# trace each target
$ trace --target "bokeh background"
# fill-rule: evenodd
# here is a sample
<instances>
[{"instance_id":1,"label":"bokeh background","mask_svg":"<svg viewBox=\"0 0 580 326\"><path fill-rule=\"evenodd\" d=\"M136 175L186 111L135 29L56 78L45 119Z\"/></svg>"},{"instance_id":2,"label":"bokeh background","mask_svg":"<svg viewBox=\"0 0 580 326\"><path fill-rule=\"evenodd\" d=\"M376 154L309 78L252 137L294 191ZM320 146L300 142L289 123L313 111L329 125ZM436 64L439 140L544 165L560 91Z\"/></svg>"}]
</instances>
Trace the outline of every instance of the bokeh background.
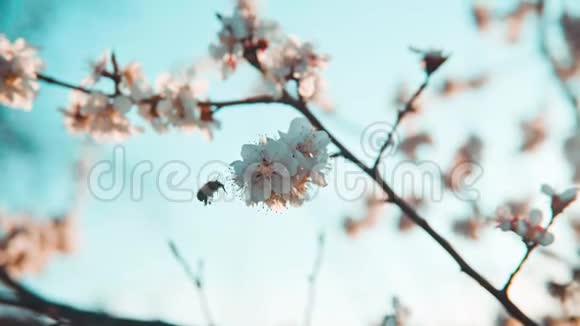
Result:
<instances>
[{"instance_id":1,"label":"bokeh background","mask_svg":"<svg viewBox=\"0 0 580 326\"><path fill-rule=\"evenodd\" d=\"M297 113L282 106L261 105L250 108L228 109L218 114L223 126L210 144L198 134L156 134L150 130L123 143L128 171L143 160L152 161L155 172L145 177L143 201L131 200L128 186L116 201L102 201L88 195L81 209L78 249L73 255L55 258L43 273L25 278L26 283L52 299L135 318L158 318L183 324L201 324L203 319L195 291L167 249L167 239L173 239L191 263L204 259L205 286L214 317L219 325L297 325L302 319L308 288L308 278L316 253L318 233L326 233L325 255L318 282L314 325L374 325L391 311L390 300L396 294L412 311L411 325L491 325L502 311L498 304L472 280L461 274L451 259L419 229L402 234L396 228L397 209L388 207L376 227L353 239L342 232L343 217L364 215L365 199L360 188L345 195L345 172L357 170L340 159L334 162L329 186L319 191L314 201L276 213L260 207L246 207L242 201L218 201L207 208L197 201L171 202L157 190L156 174L167 161L185 161L192 171L185 184L195 191L208 172L220 172L227 180L227 163L238 159L241 145L286 129ZM362 150L360 136L365 127L377 121L395 121L395 107L392 100L402 80L414 89L423 79L417 56L409 52L408 46L443 48L452 56L434 78L434 86L448 76L466 77L484 71L492 74L487 86L449 99L429 99L421 116L405 124L401 130L429 130L436 145L421 151L419 156L447 168L455 151L472 132L484 138L483 176L476 184L482 209L491 214L503 201L531 196L535 207L548 211L548 198L539 194L540 185L545 182L559 189L570 186L570 170L563 159L562 141L574 130L571 110L554 82L548 64L539 54L532 20L524 30L521 43L511 44L504 42L498 29L482 37L474 25L468 0L426 1L365 0L356 2L325 0L261 1L263 14L280 22L286 31L314 43L333 58L325 74L336 109L334 115L316 111L322 120L349 148L369 162L373 159ZM140 61L148 78L195 63L207 62L207 49L220 27L214 12L231 12L232 0L104 0L98 1L0 0L0 31L12 39L23 36L38 48L46 64L45 73L76 83L87 74L89 61L99 56L105 48L114 49L121 62ZM67 104L69 91L43 84L32 112L0 109L0 203L5 210L44 216L58 215L69 208L77 190L71 172L85 145L66 131L59 109ZM524 248L516 237L490 227L476 243L452 234L451 220L469 214L469 204L446 192L442 201L431 202L421 211L437 230L449 238L470 263L496 284L501 285L522 257ZM568 269L538 254L532 257L512 288L514 301L534 318L560 313L558 304L545 293L546 279L566 280ZM259 76L246 65L224 83L217 72L201 69L200 76L210 81L209 96L213 99L236 99L256 92ZM550 137L535 153L520 154L520 120L533 117L544 110ZM557 241L549 248L572 261L578 260L568 219L574 218L574 208L553 226ZM96 161L111 159L114 145L92 146ZM513 6L511 0L491 3L499 10ZM397 161L395 157L384 168L387 175Z\"/></svg>"}]
</instances>

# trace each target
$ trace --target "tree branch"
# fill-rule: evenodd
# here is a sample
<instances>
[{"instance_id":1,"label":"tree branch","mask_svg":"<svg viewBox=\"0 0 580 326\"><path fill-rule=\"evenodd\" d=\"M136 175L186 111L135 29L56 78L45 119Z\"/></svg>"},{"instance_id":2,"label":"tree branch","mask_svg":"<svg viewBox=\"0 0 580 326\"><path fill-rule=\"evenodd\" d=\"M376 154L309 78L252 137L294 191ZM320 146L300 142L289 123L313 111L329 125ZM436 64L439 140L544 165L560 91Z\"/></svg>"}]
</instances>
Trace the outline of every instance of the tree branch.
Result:
<instances>
[{"instance_id":1,"label":"tree branch","mask_svg":"<svg viewBox=\"0 0 580 326\"><path fill-rule=\"evenodd\" d=\"M511 274L505 284L502 290L506 295L507 297L509 289L514 279L521 270L523 266L526 262L530 256L533 250L537 247L537 243L532 244L534 245L526 245L526 252L522 259L516 268Z\"/></svg>"},{"instance_id":2,"label":"tree branch","mask_svg":"<svg viewBox=\"0 0 580 326\"><path fill-rule=\"evenodd\" d=\"M74 85L70 83L62 81L52 77L39 73L37 73L37 78L41 81L51 84L63 87L69 89L79 91L88 94L92 93L92 91L88 89L81 86Z\"/></svg>"},{"instance_id":3,"label":"tree branch","mask_svg":"<svg viewBox=\"0 0 580 326\"><path fill-rule=\"evenodd\" d=\"M432 228L428 222L422 217L407 203L395 193L389 185L385 182L377 171L367 166L355 156L327 129L322 124L318 119L311 111L306 104L292 97L286 91L281 98L272 102L286 104L292 107L305 116L316 129L325 131L328 135L332 142L339 150L343 157L359 167L366 174L377 183L386 194L391 202L397 206L412 220L421 228L449 254L459 266L461 271L473 279L489 293L495 297L498 301L513 317L517 319L525 325L538 325L532 320L513 303L502 290L496 288L484 277L468 264L447 240ZM248 102L232 101L221 103L248 104L264 103L262 102Z\"/></svg>"},{"instance_id":4,"label":"tree branch","mask_svg":"<svg viewBox=\"0 0 580 326\"><path fill-rule=\"evenodd\" d=\"M399 110L397 113L397 117L395 123L392 128L388 135L386 141L382 145L379 150L378 154L373 165L373 171L376 171L380 163L382 154L391 144L394 135L398 127L405 116L409 113L414 111L414 104L417 99L422 93L428 85L431 75L427 74L424 81L416 91L407 102L403 110Z\"/></svg>"},{"instance_id":5,"label":"tree branch","mask_svg":"<svg viewBox=\"0 0 580 326\"><path fill-rule=\"evenodd\" d=\"M203 279L201 273L203 263L200 260L199 265L198 274L194 273L186 259L182 256L177 246L172 240L168 244L173 255L176 260L180 265L184 271L191 282L196 288L201 305L201 310L205 318L207 326L214 326L216 325L212 317L211 310L209 306L209 302L205 293Z\"/></svg>"},{"instance_id":6,"label":"tree branch","mask_svg":"<svg viewBox=\"0 0 580 326\"><path fill-rule=\"evenodd\" d=\"M511 274L502 289L507 297L509 289L515 278L521 270L533 251L538 247L538 243L536 242L530 244L526 243L526 251L522 259L515 269ZM555 221L558 215L558 214L553 212L547 225L545 228L546 233Z\"/></svg>"},{"instance_id":7,"label":"tree branch","mask_svg":"<svg viewBox=\"0 0 580 326\"><path fill-rule=\"evenodd\" d=\"M312 317L315 305L316 299L316 283L319 275L323 260L324 256L325 235L321 233L318 238L318 242L317 253L314 263L313 268L308 280L309 281L309 285L307 302L304 315L304 326L310 326L312 321Z\"/></svg>"},{"instance_id":8,"label":"tree branch","mask_svg":"<svg viewBox=\"0 0 580 326\"><path fill-rule=\"evenodd\" d=\"M60 322L73 325L94 326L100 326L104 325L113 326L176 326L176 325L160 321L145 321L115 317L105 313L83 310L66 305L50 301L33 292L13 279L3 268L0 268L0 282L12 291L13 296L11 299L0 295L0 304L8 305L21 308L50 318Z\"/></svg>"}]
</instances>

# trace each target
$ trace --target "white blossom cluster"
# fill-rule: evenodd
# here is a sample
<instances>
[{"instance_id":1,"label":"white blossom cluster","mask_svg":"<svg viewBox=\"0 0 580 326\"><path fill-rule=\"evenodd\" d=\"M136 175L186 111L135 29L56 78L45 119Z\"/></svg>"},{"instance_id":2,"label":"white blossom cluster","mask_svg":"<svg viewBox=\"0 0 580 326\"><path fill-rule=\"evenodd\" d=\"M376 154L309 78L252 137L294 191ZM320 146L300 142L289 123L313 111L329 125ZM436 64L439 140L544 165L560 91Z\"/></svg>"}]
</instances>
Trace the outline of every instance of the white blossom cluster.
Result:
<instances>
[{"instance_id":1,"label":"white blossom cluster","mask_svg":"<svg viewBox=\"0 0 580 326\"><path fill-rule=\"evenodd\" d=\"M236 69L240 61L243 60L245 52L251 50L260 54L269 47L270 42L275 41L280 34L279 25L274 21L258 18L256 4L250 0L239 0L231 16L227 16L217 15L222 24L222 28L218 33L218 40L217 44L210 44L209 50L211 56L221 64L222 75L224 79L232 74Z\"/></svg>"},{"instance_id":2,"label":"white blossom cluster","mask_svg":"<svg viewBox=\"0 0 580 326\"><path fill-rule=\"evenodd\" d=\"M302 42L297 36L289 35L282 44L271 49L264 58L263 64L267 72L266 76L280 89L284 88L288 82L293 81L297 82L299 95L306 100L310 100L319 96L325 91L326 83L320 74L328 61L329 57L325 55L320 55L315 52L313 44L306 42Z\"/></svg>"},{"instance_id":3,"label":"white blossom cluster","mask_svg":"<svg viewBox=\"0 0 580 326\"><path fill-rule=\"evenodd\" d=\"M332 105L327 96L327 84L321 73L329 60L328 56L317 53L312 43L302 41L296 36L283 34L277 23L259 18L254 4L247 0L239 0L232 16L219 16L222 23L222 28L218 34L218 44L210 44L210 55L221 64L223 77L226 78L233 73L241 60L245 59L258 66L263 73L268 89L278 96L287 91L292 82L296 83L298 94L304 101L312 101L325 110L332 111Z\"/></svg>"},{"instance_id":4,"label":"white blossom cluster","mask_svg":"<svg viewBox=\"0 0 580 326\"><path fill-rule=\"evenodd\" d=\"M288 133L279 132L280 139L264 138L257 144L249 144L243 145L241 153L242 159L231 164L234 174L233 179L235 184L242 190L247 204L252 205L262 203L274 210L282 209L288 205L299 206L308 199L308 190L311 185L326 186L325 174L328 169L329 155L327 151L327 147L331 140L326 132L315 130L306 118L297 118L292 121Z\"/></svg>"},{"instance_id":5,"label":"white blossom cluster","mask_svg":"<svg viewBox=\"0 0 580 326\"><path fill-rule=\"evenodd\" d=\"M529 215L524 217L514 216L508 211L500 210L498 213L498 227L503 231L511 231L519 235L526 244L531 245L537 243L544 246L550 245L554 240L554 235L545 229L541 224L543 218L542 213L540 210L535 209L530 211Z\"/></svg>"},{"instance_id":6,"label":"white blossom cluster","mask_svg":"<svg viewBox=\"0 0 580 326\"><path fill-rule=\"evenodd\" d=\"M131 124L126 116L133 104L130 98L124 95L118 95L114 97L110 97L101 92L94 92L90 94L86 94L75 90L71 95L69 107L63 111L65 118L65 125L72 133L79 134L88 134L98 141L121 141L125 139L129 136L140 130Z\"/></svg>"},{"instance_id":7,"label":"white blossom cluster","mask_svg":"<svg viewBox=\"0 0 580 326\"><path fill-rule=\"evenodd\" d=\"M157 82L156 93L160 99L155 105L147 102L140 105L140 114L151 122L152 126L158 131L162 132L166 130L169 125L185 131L191 131L198 130L210 141L213 137L213 129L219 128L219 122L213 119L211 108L209 106L200 104L198 98L207 91L207 83L200 81L181 81L169 75L161 75Z\"/></svg>"},{"instance_id":8,"label":"white blossom cluster","mask_svg":"<svg viewBox=\"0 0 580 326\"><path fill-rule=\"evenodd\" d=\"M26 41L20 38L11 43L4 34L0 34L0 104L10 107L23 109L29 111L32 107L32 103L39 87L38 83L37 74L41 69L43 64L35 49L30 46Z\"/></svg>"},{"instance_id":9,"label":"white blossom cluster","mask_svg":"<svg viewBox=\"0 0 580 326\"><path fill-rule=\"evenodd\" d=\"M510 209L504 207L498 210L497 214L498 226L502 231L511 231L519 235L527 245L539 244L545 246L550 245L554 240L554 235L550 232L542 224L543 215L540 210L536 209L531 210L528 216L519 216L512 213ZM542 185L542 192L551 198L552 220L575 200L577 195L577 191L574 187L560 194L556 193L550 186Z\"/></svg>"},{"instance_id":10,"label":"white blossom cluster","mask_svg":"<svg viewBox=\"0 0 580 326\"><path fill-rule=\"evenodd\" d=\"M138 107L138 114L148 122L156 132L167 132L171 126L181 130L200 130L208 139L212 139L212 129L219 125L213 118L211 107L199 104L198 97L205 92L206 87L205 83L188 78L178 78L167 74L159 77L155 87L151 86L145 78L138 63L131 63L123 67L117 67L112 71L107 67L111 64L109 52L105 52L101 58L92 64L91 72L88 77L84 79L81 85L86 86L93 86L103 78L113 79L116 85L115 94L109 95L96 91L92 91L88 94L80 91L74 91L68 108L64 110L66 126L74 133L85 133L100 141L121 141L143 129L133 125L127 116L133 107Z\"/></svg>"}]
</instances>

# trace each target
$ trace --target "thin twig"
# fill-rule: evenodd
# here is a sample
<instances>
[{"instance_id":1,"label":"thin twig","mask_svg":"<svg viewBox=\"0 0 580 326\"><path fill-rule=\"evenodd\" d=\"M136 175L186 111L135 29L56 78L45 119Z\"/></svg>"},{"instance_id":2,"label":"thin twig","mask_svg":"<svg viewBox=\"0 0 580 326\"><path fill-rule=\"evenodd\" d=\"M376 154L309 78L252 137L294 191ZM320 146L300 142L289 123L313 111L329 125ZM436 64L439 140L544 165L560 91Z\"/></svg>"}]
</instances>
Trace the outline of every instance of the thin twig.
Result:
<instances>
[{"instance_id":1,"label":"thin twig","mask_svg":"<svg viewBox=\"0 0 580 326\"><path fill-rule=\"evenodd\" d=\"M407 102L403 110L399 110L397 113L397 117L395 122L385 141L380 148L372 169L376 171L380 163L382 156L383 152L390 146L397 129L404 117L415 110L414 104L417 99L422 93L428 85L430 79L430 75L426 75L424 82L420 86Z\"/></svg>"},{"instance_id":2,"label":"thin twig","mask_svg":"<svg viewBox=\"0 0 580 326\"><path fill-rule=\"evenodd\" d=\"M526 250L525 254L520 262L517 266L515 270L511 273L508 279L502 289L502 290L507 296L510 286L511 286L514 279L518 274L521 270L523 266L526 262L535 248L537 247L537 243L535 243L531 245L526 245Z\"/></svg>"},{"instance_id":3,"label":"thin twig","mask_svg":"<svg viewBox=\"0 0 580 326\"><path fill-rule=\"evenodd\" d=\"M515 269L510 275L508 279L502 289L507 297L509 289L518 273L522 270L523 266L527 261L533 251L540 245L536 242L532 243L526 243L526 251L522 259ZM548 232L548 231L555 221L559 214L554 215L553 212L549 221L545 228L545 231Z\"/></svg>"},{"instance_id":4,"label":"thin twig","mask_svg":"<svg viewBox=\"0 0 580 326\"><path fill-rule=\"evenodd\" d=\"M194 273L186 259L182 256L177 246L173 241L169 241L168 244L173 255L176 260L181 266L187 276L191 282L196 288L200 302L200 307L205 319L208 326L214 326L216 325L213 318L211 312L208 299L205 292L203 279L202 275L203 263L201 260L198 264L198 269L197 273Z\"/></svg>"},{"instance_id":5,"label":"thin twig","mask_svg":"<svg viewBox=\"0 0 580 326\"><path fill-rule=\"evenodd\" d=\"M197 104L203 106L209 106L214 108L212 112L216 113L225 107L232 106L248 104L264 104L279 103L279 99L278 99L273 96L269 95L260 95L256 96L250 97L244 99L238 100L217 102L211 101L202 101Z\"/></svg>"},{"instance_id":6,"label":"thin twig","mask_svg":"<svg viewBox=\"0 0 580 326\"><path fill-rule=\"evenodd\" d=\"M70 84L72 83L65 82L49 76L39 73L37 73L37 78L42 81L51 84L63 87L68 89L75 90L88 94L90 94L93 92L89 89L85 88L81 86Z\"/></svg>"},{"instance_id":7,"label":"thin twig","mask_svg":"<svg viewBox=\"0 0 580 326\"><path fill-rule=\"evenodd\" d=\"M309 284L307 301L305 309L304 318L304 326L310 326L312 321L312 316L314 311L316 300L316 284L321 268L323 262L324 254L325 236L322 232L318 238L317 254L313 266L312 271L308 279Z\"/></svg>"}]
</instances>

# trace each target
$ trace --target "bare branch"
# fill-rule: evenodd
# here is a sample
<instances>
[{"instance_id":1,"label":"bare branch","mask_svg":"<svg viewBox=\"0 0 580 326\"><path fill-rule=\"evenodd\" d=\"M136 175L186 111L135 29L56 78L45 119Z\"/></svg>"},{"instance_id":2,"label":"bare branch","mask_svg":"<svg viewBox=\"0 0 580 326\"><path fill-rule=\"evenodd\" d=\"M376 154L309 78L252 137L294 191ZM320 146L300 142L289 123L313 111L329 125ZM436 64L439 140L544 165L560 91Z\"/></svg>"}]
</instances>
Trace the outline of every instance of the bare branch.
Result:
<instances>
[{"instance_id":1,"label":"bare branch","mask_svg":"<svg viewBox=\"0 0 580 326\"><path fill-rule=\"evenodd\" d=\"M194 285L197 291L199 298L202 312L205 318L207 326L214 326L216 325L212 317L211 310L209 306L209 302L205 293L203 278L202 276L203 262L199 260L198 267L198 272L194 273L191 267L185 258L181 254L177 246L173 241L169 241L168 244L171 251L173 255L176 260L180 265L193 285Z\"/></svg>"},{"instance_id":2,"label":"bare branch","mask_svg":"<svg viewBox=\"0 0 580 326\"><path fill-rule=\"evenodd\" d=\"M316 283L319 275L323 260L324 256L325 234L321 233L318 238L318 242L317 253L313 266L313 268L308 280L309 282L308 296L304 316L304 326L310 326L312 321L312 316L314 311L316 300Z\"/></svg>"},{"instance_id":3,"label":"bare branch","mask_svg":"<svg viewBox=\"0 0 580 326\"><path fill-rule=\"evenodd\" d=\"M397 117L395 123L392 128L388 135L386 141L382 145L376 158L372 170L376 171L380 163L382 154L391 144L394 135L398 127L405 116L409 113L414 112L415 109L414 104L417 99L422 93L428 85L430 79L430 75L427 75L424 81L416 91L407 102L403 110L399 110L397 113Z\"/></svg>"},{"instance_id":4,"label":"bare branch","mask_svg":"<svg viewBox=\"0 0 580 326\"><path fill-rule=\"evenodd\" d=\"M144 321L122 318L111 316L105 313L83 310L66 305L54 302L44 298L17 282L8 274L4 268L0 268L0 282L13 292L9 298L2 294L0 296L0 304L8 305L21 308L55 320L64 324L94 326L102 325L119 326L176 326L176 325L159 321Z\"/></svg>"},{"instance_id":5,"label":"bare branch","mask_svg":"<svg viewBox=\"0 0 580 326\"><path fill-rule=\"evenodd\" d=\"M85 88L81 86L74 85L43 74L39 73L36 74L38 79L47 83L62 87L73 90L79 91L88 94L92 93L93 92L89 89Z\"/></svg>"}]
</instances>

